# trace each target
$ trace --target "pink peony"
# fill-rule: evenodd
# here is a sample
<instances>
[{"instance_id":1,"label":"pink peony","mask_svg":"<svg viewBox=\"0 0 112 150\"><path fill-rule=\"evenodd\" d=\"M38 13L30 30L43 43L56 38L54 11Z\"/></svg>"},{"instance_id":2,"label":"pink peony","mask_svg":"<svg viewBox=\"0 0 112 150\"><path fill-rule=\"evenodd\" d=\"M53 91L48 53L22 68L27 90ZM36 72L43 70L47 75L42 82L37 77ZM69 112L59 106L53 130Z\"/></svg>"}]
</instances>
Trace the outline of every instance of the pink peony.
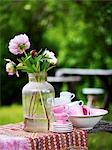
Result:
<instances>
[{"instance_id":1,"label":"pink peony","mask_svg":"<svg viewBox=\"0 0 112 150\"><path fill-rule=\"evenodd\" d=\"M29 39L27 35L25 34L21 34L14 37L14 38L10 40L9 45L9 51L14 54L17 55L18 54L22 54L25 50L29 49L30 45Z\"/></svg>"}]
</instances>

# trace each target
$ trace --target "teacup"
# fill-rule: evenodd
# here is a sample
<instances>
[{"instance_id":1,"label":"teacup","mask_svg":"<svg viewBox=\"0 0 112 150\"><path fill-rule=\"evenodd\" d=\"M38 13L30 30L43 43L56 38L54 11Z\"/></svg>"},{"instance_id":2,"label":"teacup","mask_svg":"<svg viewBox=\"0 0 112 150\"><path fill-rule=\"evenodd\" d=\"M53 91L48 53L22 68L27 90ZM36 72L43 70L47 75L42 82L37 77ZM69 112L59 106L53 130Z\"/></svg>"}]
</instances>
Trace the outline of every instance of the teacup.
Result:
<instances>
[{"instance_id":1,"label":"teacup","mask_svg":"<svg viewBox=\"0 0 112 150\"><path fill-rule=\"evenodd\" d=\"M61 123L66 123L66 122L68 119L68 115L65 113L54 113L54 115L56 122Z\"/></svg>"},{"instance_id":2,"label":"teacup","mask_svg":"<svg viewBox=\"0 0 112 150\"><path fill-rule=\"evenodd\" d=\"M76 106L72 107L68 107L66 110L67 114L70 115L83 115L83 111L82 106Z\"/></svg>"},{"instance_id":3,"label":"teacup","mask_svg":"<svg viewBox=\"0 0 112 150\"><path fill-rule=\"evenodd\" d=\"M83 115L91 115L91 111L90 107L84 105L83 107L82 105Z\"/></svg>"},{"instance_id":4,"label":"teacup","mask_svg":"<svg viewBox=\"0 0 112 150\"><path fill-rule=\"evenodd\" d=\"M75 94L67 91L64 91L60 93L60 98L62 98L66 104L71 102L71 101L75 96Z\"/></svg>"},{"instance_id":5,"label":"teacup","mask_svg":"<svg viewBox=\"0 0 112 150\"><path fill-rule=\"evenodd\" d=\"M65 107L62 105L58 106L54 106L52 109L53 113L60 113L65 112Z\"/></svg>"},{"instance_id":6,"label":"teacup","mask_svg":"<svg viewBox=\"0 0 112 150\"><path fill-rule=\"evenodd\" d=\"M66 111L69 116L74 115L79 116L90 115L91 111L90 113L90 108L86 106L76 105L72 106L70 106L66 107Z\"/></svg>"},{"instance_id":7,"label":"teacup","mask_svg":"<svg viewBox=\"0 0 112 150\"><path fill-rule=\"evenodd\" d=\"M70 102L70 100L64 97L57 97L53 99L53 106L65 105L66 104Z\"/></svg>"},{"instance_id":8,"label":"teacup","mask_svg":"<svg viewBox=\"0 0 112 150\"><path fill-rule=\"evenodd\" d=\"M66 105L70 107L79 106L83 106L83 104L84 104L82 100L78 101L75 101L68 104Z\"/></svg>"},{"instance_id":9,"label":"teacup","mask_svg":"<svg viewBox=\"0 0 112 150\"><path fill-rule=\"evenodd\" d=\"M71 115L88 115L89 113L89 109L85 106L83 106L83 101L74 101L76 102L72 102L66 105L65 109L68 114Z\"/></svg>"}]
</instances>

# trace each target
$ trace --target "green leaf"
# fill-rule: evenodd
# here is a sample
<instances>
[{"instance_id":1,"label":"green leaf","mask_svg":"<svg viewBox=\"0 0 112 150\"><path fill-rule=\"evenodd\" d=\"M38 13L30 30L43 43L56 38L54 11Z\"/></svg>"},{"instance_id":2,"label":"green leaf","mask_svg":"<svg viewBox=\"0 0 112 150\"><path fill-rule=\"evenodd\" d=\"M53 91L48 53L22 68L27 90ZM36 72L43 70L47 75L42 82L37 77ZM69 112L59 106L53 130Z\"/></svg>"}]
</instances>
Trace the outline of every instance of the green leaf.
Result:
<instances>
[{"instance_id":1,"label":"green leaf","mask_svg":"<svg viewBox=\"0 0 112 150\"><path fill-rule=\"evenodd\" d=\"M21 59L24 63L25 59L24 56L23 58L22 56Z\"/></svg>"},{"instance_id":2,"label":"green leaf","mask_svg":"<svg viewBox=\"0 0 112 150\"><path fill-rule=\"evenodd\" d=\"M48 71L55 67L55 65L50 67L46 70Z\"/></svg>"},{"instance_id":3,"label":"green leaf","mask_svg":"<svg viewBox=\"0 0 112 150\"><path fill-rule=\"evenodd\" d=\"M18 61L23 64L23 61L22 60L17 58Z\"/></svg>"},{"instance_id":4,"label":"green leaf","mask_svg":"<svg viewBox=\"0 0 112 150\"><path fill-rule=\"evenodd\" d=\"M27 57L24 61L24 62L30 59L31 57L31 55Z\"/></svg>"},{"instance_id":5,"label":"green leaf","mask_svg":"<svg viewBox=\"0 0 112 150\"><path fill-rule=\"evenodd\" d=\"M46 71L49 65L50 64L46 61L45 60L42 64L41 70Z\"/></svg>"},{"instance_id":6,"label":"green leaf","mask_svg":"<svg viewBox=\"0 0 112 150\"><path fill-rule=\"evenodd\" d=\"M37 55L38 57L42 51L42 48L41 48Z\"/></svg>"}]
</instances>

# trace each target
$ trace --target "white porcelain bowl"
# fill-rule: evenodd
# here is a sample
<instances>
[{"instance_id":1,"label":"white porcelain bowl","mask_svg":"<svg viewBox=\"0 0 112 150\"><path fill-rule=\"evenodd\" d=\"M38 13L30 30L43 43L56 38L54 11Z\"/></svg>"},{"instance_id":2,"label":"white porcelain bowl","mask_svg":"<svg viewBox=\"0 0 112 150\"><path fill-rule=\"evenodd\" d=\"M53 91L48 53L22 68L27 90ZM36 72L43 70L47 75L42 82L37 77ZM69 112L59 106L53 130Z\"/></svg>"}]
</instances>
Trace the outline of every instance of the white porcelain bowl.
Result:
<instances>
[{"instance_id":1,"label":"white porcelain bowl","mask_svg":"<svg viewBox=\"0 0 112 150\"><path fill-rule=\"evenodd\" d=\"M92 129L102 118L102 117L108 113L108 111L103 109L101 109L91 108L91 115L86 116L82 116L76 115L69 116L69 120L72 122L73 126L78 127L84 130Z\"/></svg>"}]
</instances>

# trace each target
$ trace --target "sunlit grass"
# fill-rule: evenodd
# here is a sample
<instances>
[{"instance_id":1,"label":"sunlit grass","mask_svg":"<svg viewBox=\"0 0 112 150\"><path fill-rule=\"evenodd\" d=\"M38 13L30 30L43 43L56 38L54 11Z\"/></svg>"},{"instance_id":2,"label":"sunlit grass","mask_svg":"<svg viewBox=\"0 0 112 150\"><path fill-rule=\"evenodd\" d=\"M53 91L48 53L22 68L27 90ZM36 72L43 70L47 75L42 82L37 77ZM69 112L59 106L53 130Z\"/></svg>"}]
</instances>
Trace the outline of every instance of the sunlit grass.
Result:
<instances>
[{"instance_id":1,"label":"sunlit grass","mask_svg":"<svg viewBox=\"0 0 112 150\"><path fill-rule=\"evenodd\" d=\"M11 106L6 106L0 107L0 125L4 124L13 123L21 122L23 119L23 117L22 106L18 105L13 105Z\"/></svg>"},{"instance_id":2,"label":"sunlit grass","mask_svg":"<svg viewBox=\"0 0 112 150\"><path fill-rule=\"evenodd\" d=\"M89 148L87 149L92 150L112 150L112 134L111 133L103 132L97 132L99 133L95 133L89 134L88 139L88 146Z\"/></svg>"}]
</instances>

